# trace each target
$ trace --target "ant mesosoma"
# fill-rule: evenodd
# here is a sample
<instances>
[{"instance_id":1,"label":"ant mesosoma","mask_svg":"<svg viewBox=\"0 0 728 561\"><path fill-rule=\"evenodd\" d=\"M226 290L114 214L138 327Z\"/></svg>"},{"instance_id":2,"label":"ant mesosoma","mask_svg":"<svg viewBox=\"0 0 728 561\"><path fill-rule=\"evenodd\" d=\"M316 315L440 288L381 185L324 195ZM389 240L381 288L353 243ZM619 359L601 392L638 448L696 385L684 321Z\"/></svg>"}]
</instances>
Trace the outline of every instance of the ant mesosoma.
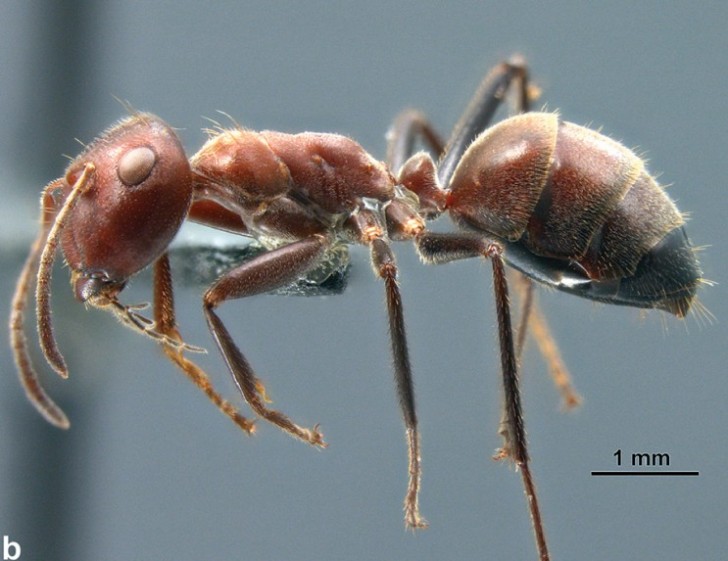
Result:
<instances>
[{"instance_id":1,"label":"ant mesosoma","mask_svg":"<svg viewBox=\"0 0 728 561\"><path fill-rule=\"evenodd\" d=\"M44 391L31 364L23 323L29 293L35 284L39 340L47 363L64 378L69 372L56 343L51 322L50 279L58 244L71 270L71 281L77 300L111 312L126 325L160 343L167 357L191 378L221 410L248 434L255 426L214 390L207 375L183 353L202 350L184 342L176 327L168 246L186 219L258 239L268 251L222 275L203 295L203 308L210 331L240 391L254 412L292 435L315 446L326 446L318 426L303 428L281 412L268 408L265 388L215 311L225 301L273 291L302 277L344 244L368 245L374 271L384 282L397 390L406 428L409 457L409 481L404 506L407 527L427 526L419 512L420 444L402 304L390 241L411 240L425 263L438 264L469 257L487 258L492 262L504 392L504 410L500 431L504 441L498 457L511 459L521 471L541 559L549 558L528 457L516 366L527 324L532 327L553 370L559 370L559 359L532 295L531 280L598 302L664 310L681 318L689 311L701 279L698 261L684 229L684 217L632 151L599 133L561 120L555 113L528 112L533 96L524 60L515 57L495 67L486 77L445 145L422 113L407 110L397 118L388 136L387 164L377 161L352 139L334 134L257 132L242 128L218 129L197 154L188 159L174 131L155 115L137 112L106 131L73 160L64 177L54 180L42 191L40 231L18 281L10 315L11 342L22 383L31 401L49 422L64 429L70 425L65 415ZM141 306L124 306L117 298L130 278L150 264L153 268L153 320L141 315ZM517 343L513 337L505 263L518 270L518 286L524 297ZM487 128L512 83L517 90L519 114ZM458 233L429 233L424 222L446 212L465 231ZM578 400L562 370L557 381L570 404ZM420 142L439 158L437 166L428 151L414 152Z\"/></svg>"}]
</instances>

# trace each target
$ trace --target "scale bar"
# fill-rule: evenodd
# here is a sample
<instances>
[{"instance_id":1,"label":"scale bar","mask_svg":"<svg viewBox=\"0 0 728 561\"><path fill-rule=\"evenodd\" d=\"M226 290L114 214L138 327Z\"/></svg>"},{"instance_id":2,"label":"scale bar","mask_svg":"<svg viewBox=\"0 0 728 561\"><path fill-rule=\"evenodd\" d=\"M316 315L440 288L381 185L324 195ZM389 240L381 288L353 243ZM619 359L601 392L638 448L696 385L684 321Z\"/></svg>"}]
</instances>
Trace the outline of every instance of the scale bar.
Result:
<instances>
[{"instance_id":1,"label":"scale bar","mask_svg":"<svg viewBox=\"0 0 728 561\"><path fill-rule=\"evenodd\" d=\"M699 476L699 471L592 471L591 476Z\"/></svg>"}]
</instances>

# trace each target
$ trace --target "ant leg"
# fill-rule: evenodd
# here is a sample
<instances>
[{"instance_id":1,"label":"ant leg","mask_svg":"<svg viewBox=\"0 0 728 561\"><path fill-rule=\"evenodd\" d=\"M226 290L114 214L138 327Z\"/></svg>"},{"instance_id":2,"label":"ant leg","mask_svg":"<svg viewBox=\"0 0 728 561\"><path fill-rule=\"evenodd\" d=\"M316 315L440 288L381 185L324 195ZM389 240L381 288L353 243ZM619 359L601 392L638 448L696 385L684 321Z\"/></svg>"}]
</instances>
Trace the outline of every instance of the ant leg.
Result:
<instances>
[{"instance_id":1,"label":"ant leg","mask_svg":"<svg viewBox=\"0 0 728 561\"><path fill-rule=\"evenodd\" d=\"M503 249L500 243L488 240L476 235L424 233L415 238L417 250L423 261L432 264L439 264L462 258L481 256L490 259L493 267L494 289L497 313L504 395L504 414L499 433L504 439L504 446L497 452L495 459L510 458L520 469L532 521L537 547L541 561L548 561L549 555L534 482L530 469L524 420L521 403L516 355L514 345L513 330L511 322L508 289L503 256Z\"/></svg>"},{"instance_id":2,"label":"ant leg","mask_svg":"<svg viewBox=\"0 0 728 561\"><path fill-rule=\"evenodd\" d=\"M227 329L214 310L224 301L265 293L291 283L316 265L331 243L330 239L321 235L313 235L263 254L223 275L216 283L207 290L203 298L203 307L209 328L235 382L246 400L256 414L279 427L293 436L313 445L326 447L317 425L310 429L300 427L280 412L267 408L264 403L266 398L261 385L252 368L233 340Z\"/></svg>"},{"instance_id":3,"label":"ant leg","mask_svg":"<svg viewBox=\"0 0 728 561\"><path fill-rule=\"evenodd\" d=\"M344 228L352 239L369 246L372 266L375 273L384 281L388 314L390 339L392 351L397 392L406 430L409 475L407 492L404 503L405 519L406 527L414 529L427 527L427 523L420 514L418 503L421 475L420 443L411 368L407 343L402 302L397 280L398 271L395 257L385 236L385 230L380 221L380 216L370 209L361 207L344 222ZM424 228L424 223L420 217L411 211L407 212L392 201L385 211L386 219L390 227L389 232L393 239L410 239Z\"/></svg>"},{"instance_id":4,"label":"ant leg","mask_svg":"<svg viewBox=\"0 0 728 561\"><path fill-rule=\"evenodd\" d=\"M530 469L526 442L525 425L522 412L516 359L514 351L507 282L502 254L503 250L499 244L489 244L488 254L492 261L498 323L505 399L506 418L505 437L506 444L496 457L511 457L520 468L533 525L538 552L542 561L548 561L549 555L534 482Z\"/></svg>"},{"instance_id":5,"label":"ant leg","mask_svg":"<svg viewBox=\"0 0 728 561\"><path fill-rule=\"evenodd\" d=\"M543 313L535 298L533 282L521 273L516 273L514 285L522 303L519 321L516 355L520 359L525 341L527 327L530 326L532 334L545 361L553 381L562 398L562 409L568 412L581 404L582 399L579 393L574 388L569 371L562 358L557 344L551 333L549 326Z\"/></svg>"},{"instance_id":6,"label":"ant leg","mask_svg":"<svg viewBox=\"0 0 728 561\"><path fill-rule=\"evenodd\" d=\"M444 143L439 135L423 112L412 109L406 109L397 116L387 134L387 164L389 168L396 175L406 160L414 154L416 141L420 139L431 148L437 158L444 152Z\"/></svg>"},{"instance_id":7,"label":"ant leg","mask_svg":"<svg viewBox=\"0 0 728 561\"><path fill-rule=\"evenodd\" d=\"M528 323L531 317L532 308L535 303L533 284L528 277L518 272L514 271L512 277L518 293L520 302L520 312L518 326L516 331L517 337L515 349L517 358L519 363L524 349Z\"/></svg>"},{"instance_id":8,"label":"ant leg","mask_svg":"<svg viewBox=\"0 0 728 561\"><path fill-rule=\"evenodd\" d=\"M444 156L439 166L439 177L441 185L447 185L463 153L476 137L487 128L495 112L504 99L511 82L517 79L519 88L518 97L518 112L526 112L530 110L530 100L537 96L529 90L528 73L525 60L516 54L509 61L501 63L488 73L481 83L466 110L455 127L446 146L429 120L422 112L411 109L405 110L398 115L388 133L387 163L394 173L398 172L407 159L414 154L416 141L420 139L431 148L437 158Z\"/></svg>"},{"instance_id":9,"label":"ant leg","mask_svg":"<svg viewBox=\"0 0 728 561\"><path fill-rule=\"evenodd\" d=\"M438 165L438 173L439 183L444 187L448 186L456 167L465 151L475 138L488 127L497 109L504 100L509 86L515 79L518 83L518 108L520 113L530 110L530 99L535 96L529 91L527 66L523 57L515 55L508 61L502 62L494 68L486 75L454 129L445 147L443 155Z\"/></svg>"},{"instance_id":10,"label":"ant leg","mask_svg":"<svg viewBox=\"0 0 728 561\"><path fill-rule=\"evenodd\" d=\"M11 346L20 377L21 383L30 401L48 422L59 428L67 429L71 426L67 417L57 404L50 398L41 385L37 374L32 364L28 347L28 342L24 332L25 312L29 295L31 291L38 272L40 257L47 242L48 236L56 210L51 193L62 186L61 180L56 180L48 185L44 190L41 202L41 229L25 262L12 299L10 320L9 324Z\"/></svg>"},{"instance_id":11,"label":"ant leg","mask_svg":"<svg viewBox=\"0 0 728 561\"><path fill-rule=\"evenodd\" d=\"M181 369L190 379L210 400L217 407L245 432L251 434L255 431L254 422L247 419L239 413L235 407L216 392L210 379L204 371L182 354L186 346L178 331L175 316L172 278L168 255L166 251L154 264L154 319L155 329L165 336L164 340L160 341L165 354L169 360ZM170 345L165 341L175 341L176 345Z\"/></svg>"},{"instance_id":12,"label":"ant leg","mask_svg":"<svg viewBox=\"0 0 728 561\"><path fill-rule=\"evenodd\" d=\"M408 528L426 528L428 524L419 511L418 500L421 478L420 440L418 431L413 383L403 316L403 308L399 289L397 283L397 265L388 243L381 238L374 238L370 243L372 263L376 273L385 281L386 297L389 319L389 327L395 371L395 378L400 405L405 423L408 448L409 479L407 492L404 503L405 521Z\"/></svg>"}]
</instances>

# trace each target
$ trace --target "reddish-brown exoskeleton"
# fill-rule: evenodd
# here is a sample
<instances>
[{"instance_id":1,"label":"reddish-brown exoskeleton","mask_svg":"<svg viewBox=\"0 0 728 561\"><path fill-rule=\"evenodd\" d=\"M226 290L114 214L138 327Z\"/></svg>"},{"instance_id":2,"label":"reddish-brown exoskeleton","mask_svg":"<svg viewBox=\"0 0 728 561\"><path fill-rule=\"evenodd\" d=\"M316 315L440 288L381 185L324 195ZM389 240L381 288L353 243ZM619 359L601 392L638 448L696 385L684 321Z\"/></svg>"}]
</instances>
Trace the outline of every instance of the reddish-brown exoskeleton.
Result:
<instances>
[{"instance_id":1,"label":"reddish-brown exoskeleton","mask_svg":"<svg viewBox=\"0 0 728 561\"><path fill-rule=\"evenodd\" d=\"M530 279L599 302L665 310L681 318L689 311L702 276L684 229L684 218L634 153L597 132L561 121L556 114L529 112L529 88L524 61L515 58L496 67L485 79L445 146L422 114L407 110L397 119L390 133L387 165L376 160L351 139L335 134L259 132L238 128L217 131L189 161L174 131L156 116L138 112L107 131L74 160L63 177L50 183L43 192L40 231L18 281L11 314L12 345L23 385L32 403L52 424L67 429L69 421L42 389L29 357L22 324L30 290L36 288L39 340L48 363L64 378L69 372L55 341L51 323L50 280L54 256L59 243L70 268L76 299L112 312L126 325L158 341L168 356L242 429L251 433L254 425L215 392L205 373L184 355L197 349L184 343L175 323L168 245L186 219L258 239L269 250L223 275L203 295L203 310L213 337L241 393L256 414L314 446L325 446L319 427L303 428L282 413L267 407L264 387L215 311L222 302L275 290L305 275L343 243L369 246L374 272L384 281L397 387L406 428L409 456L409 483L405 501L406 525L417 528L427 525L419 513L420 446L402 306L390 240L411 240L425 263L438 264L462 258L480 257L492 260L504 388L503 447L497 456L513 460L522 473L541 560L549 556L528 460L516 365L526 326L531 325L553 370L560 370L559 359L531 293ZM140 315L140 306L124 306L117 298L130 278L150 264L154 269L153 320ZM518 344L513 340L505 264L516 268L524 297ZM521 114L487 128L512 82L516 84ZM446 212L465 231L458 233L429 233L424 221ZM556 378L569 404L578 400L562 370ZM440 159L437 166L428 152L413 153L418 140Z\"/></svg>"}]
</instances>

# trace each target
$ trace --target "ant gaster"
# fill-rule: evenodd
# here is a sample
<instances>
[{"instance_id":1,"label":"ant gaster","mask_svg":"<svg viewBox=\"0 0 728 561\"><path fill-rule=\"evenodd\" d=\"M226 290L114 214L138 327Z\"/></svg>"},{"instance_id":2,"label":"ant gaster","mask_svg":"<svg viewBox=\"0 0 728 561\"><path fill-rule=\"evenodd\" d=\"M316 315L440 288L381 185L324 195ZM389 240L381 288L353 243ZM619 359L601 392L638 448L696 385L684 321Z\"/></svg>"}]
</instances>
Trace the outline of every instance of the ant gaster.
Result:
<instances>
[{"instance_id":1,"label":"ant gaster","mask_svg":"<svg viewBox=\"0 0 728 561\"><path fill-rule=\"evenodd\" d=\"M174 131L155 115L137 112L105 132L71 163L64 176L46 186L41 201L41 228L18 281L11 312L11 341L22 383L31 401L49 422L64 429L70 425L65 415L45 393L31 364L23 323L29 292L36 286L38 337L48 364L65 379L69 372L56 343L51 322L50 278L58 244L71 270L71 282L77 299L115 314L123 323L159 342L168 358L186 373L226 415L249 434L255 426L214 390L206 374L184 354L199 349L184 342L176 327L168 246L185 219L259 239L269 250L222 275L203 295L203 308L210 331L240 391L254 413L313 446L326 446L318 426L303 428L281 412L268 408L265 389L215 310L225 301L273 291L305 275L343 243L369 246L374 271L384 282L397 390L405 424L409 456L409 482L404 507L407 527L426 527L417 505L420 483L420 443L397 268L389 241L412 240L423 262L437 264L476 256L492 261L504 392L504 410L500 431L504 441L497 457L511 459L521 471L541 560L549 557L528 457L516 366L527 325L532 327L553 370L560 364L542 316L532 298L531 280L598 302L664 310L681 318L689 311L702 277L696 257L683 227L685 219L633 152L597 132L562 121L555 113L529 112L533 89L529 86L525 61L515 57L490 71L445 145L424 116L416 111L404 111L390 130L387 165L376 160L353 140L336 134L260 132L239 128L217 131L189 161ZM118 298L128 280L150 264L154 272L153 320L140 315L141 306L124 306ZM518 341L514 341L505 264L517 269L518 287L524 295ZM489 128L490 121L513 83L521 113ZM430 233L424 222L446 212L463 231L459 233ZM570 404L578 400L562 370L557 381ZM420 142L439 158L437 166L428 152L413 152Z\"/></svg>"}]
</instances>

